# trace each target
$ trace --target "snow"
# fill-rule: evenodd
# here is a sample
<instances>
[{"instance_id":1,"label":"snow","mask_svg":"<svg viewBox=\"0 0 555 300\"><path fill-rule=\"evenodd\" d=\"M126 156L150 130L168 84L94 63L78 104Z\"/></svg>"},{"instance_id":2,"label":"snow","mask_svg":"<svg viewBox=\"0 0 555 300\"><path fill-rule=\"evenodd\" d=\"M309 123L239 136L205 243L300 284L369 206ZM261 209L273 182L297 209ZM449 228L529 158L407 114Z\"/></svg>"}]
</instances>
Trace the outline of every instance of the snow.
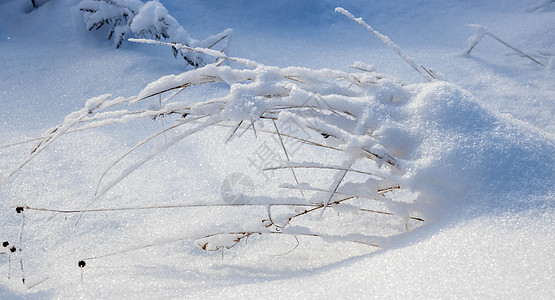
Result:
<instances>
[{"instance_id":1,"label":"snow","mask_svg":"<svg viewBox=\"0 0 555 300\"><path fill-rule=\"evenodd\" d=\"M185 61L173 59L167 45L128 43L116 50L102 33L89 32L75 2L50 0L33 11L28 3L0 1L0 173L4 179L0 189L0 239L22 247L14 255L0 254L0 298L287 298L398 298L403 297L554 298L555 236L555 92L553 62L555 43L555 4L544 1L507 1L502 4L478 1L392 1L363 5L356 1L283 1L262 5L254 1L187 1L152 1L142 7L144 17L160 14L196 37L232 35L229 53L191 48L182 48L231 60L223 66L210 65L191 71ZM249 205L222 207L223 183L239 176L249 181ZM294 133L260 116L267 111L267 117L296 121L295 128L317 128L316 132L295 132L326 147L292 143L285 135ZM339 4L396 43L397 54L357 24L334 11ZM407 56L430 68L444 80L427 82L397 55ZM544 68L486 35L492 34L546 64ZM32 208L104 210L78 214L43 212ZM281 153L281 160L254 166L262 153ZM323 109L310 112L273 109L302 104ZM342 195L359 195L360 199L335 203L333 190ZM189 82L186 91L146 97ZM288 217L319 205L330 206L292 220ZM375 191L396 184L403 187L383 194ZM20 256L25 264L25 284L21 284ZM22 216L26 216L21 245L19 239ZM465 55L469 42L478 42L469 55ZM276 126L284 136L268 135ZM88 265L80 270L76 262L85 259ZM16 205L26 207L22 215L15 212ZM43 136L24 145L15 142ZM283 203L307 204L292 209ZM282 155L285 140L290 153Z\"/></svg>"}]
</instances>

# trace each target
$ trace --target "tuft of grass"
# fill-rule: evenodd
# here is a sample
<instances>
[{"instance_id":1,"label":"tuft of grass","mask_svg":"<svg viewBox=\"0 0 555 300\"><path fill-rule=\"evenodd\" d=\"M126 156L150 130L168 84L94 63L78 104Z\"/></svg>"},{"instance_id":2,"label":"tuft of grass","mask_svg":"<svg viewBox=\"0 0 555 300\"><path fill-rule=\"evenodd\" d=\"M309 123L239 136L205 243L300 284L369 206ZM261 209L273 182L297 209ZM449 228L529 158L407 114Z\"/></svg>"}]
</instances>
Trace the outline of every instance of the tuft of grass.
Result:
<instances>
[{"instance_id":1,"label":"tuft of grass","mask_svg":"<svg viewBox=\"0 0 555 300\"><path fill-rule=\"evenodd\" d=\"M149 84L139 94L129 97L115 97L103 95L89 99L81 109L70 114L57 126L46 131L41 137L25 141L34 144L24 160L7 172L2 179L6 182L61 137L80 131L140 120L149 121L160 118L173 123L131 147L117 158L107 163L100 175L91 201L81 208L67 208L60 202L61 209L24 205L20 208L38 213L77 214L140 210L260 207L266 216L257 220L258 227L247 230L237 223L238 230L210 232L194 236L184 236L156 243L147 243L108 253L91 256L80 261L99 259L128 252L185 240L194 241L202 250L215 251L231 248L254 235L284 235L295 236L305 236L321 238L326 240L359 243L379 248L385 247L385 237L368 235L363 228L354 228L360 232L353 234L331 234L319 231L318 225L301 230L293 224L306 220L322 224L329 215L324 213L331 208L344 208L359 214L357 218L373 220L377 216L396 218L404 223L399 232L409 230L408 222L417 227L424 223L419 206L393 197L396 193L415 192L402 178L405 172L401 158L392 155L387 146L368 124L368 110L373 108L363 99L377 96L381 84L396 81L361 64L353 65L354 73L328 69L315 70L297 67L280 68L269 66L247 59L229 56L216 50L153 40L129 39L134 42L165 45L187 52L192 52L215 57L217 62L177 75L166 76ZM92 208L92 204L152 159L194 135L202 135L226 127L230 132L221 143L225 144L242 137L245 132L251 131L256 138L267 136L277 139L286 161L265 167L263 171L288 172L292 177L281 184L284 196L253 196L250 203L216 204L197 201L164 205ZM331 163L314 156L311 161L301 161L292 156L287 141L295 141L323 153L333 153L341 157L341 163ZM184 91L202 86L223 83L227 85L224 95L193 103L181 96ZM327 183L323 185L312 181L311 176L302 176L300 170L326 172ZM279 126L293 121L307 135L282 131ZM423 77L432 80L434 74L416 69ZM145 110L143 102L154 101L158 105ZM165 143L148 148L162 137ZM296 191L298 196L288 196L287 191ZM131 160L131 154L141 156Z\"/></svg>"}]
</instances>

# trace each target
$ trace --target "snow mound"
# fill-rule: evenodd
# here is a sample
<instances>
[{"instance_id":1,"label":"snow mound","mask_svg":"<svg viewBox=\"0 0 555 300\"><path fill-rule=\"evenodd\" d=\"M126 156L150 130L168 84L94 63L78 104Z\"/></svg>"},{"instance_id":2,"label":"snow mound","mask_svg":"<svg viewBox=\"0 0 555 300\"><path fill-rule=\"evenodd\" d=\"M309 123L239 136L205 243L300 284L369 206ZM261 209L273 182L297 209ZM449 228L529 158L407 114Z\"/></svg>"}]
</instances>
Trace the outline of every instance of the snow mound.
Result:
<instances>
[{"instance_id":1,"label":"snow mound","mask_svg":"<svg viewBox=\"0 0 555 300\"><path fill-rule=\"evenodd\" d=\"M420 190L424 190L429 199L438 203L442 211L451 210L446 216L455 217L459 208L470 205L462 202L470 201L475 209L490 209L497 206L502 209L516 209L519 203L497 203L498 199L512 199L519 193L545 195L551 193L554 185L553 176L555 161L555 144L552 138L537 130L521 126L505 116L492 114L480 106L469 93L443 81L414 87L417 93L412 102L407 107L412 113L410 124L421 138L421 144L417 152L420 156L411 163L410 182ZM480 203L474 203L483 196L491 200Z\"/></svg>"}]
</instances>

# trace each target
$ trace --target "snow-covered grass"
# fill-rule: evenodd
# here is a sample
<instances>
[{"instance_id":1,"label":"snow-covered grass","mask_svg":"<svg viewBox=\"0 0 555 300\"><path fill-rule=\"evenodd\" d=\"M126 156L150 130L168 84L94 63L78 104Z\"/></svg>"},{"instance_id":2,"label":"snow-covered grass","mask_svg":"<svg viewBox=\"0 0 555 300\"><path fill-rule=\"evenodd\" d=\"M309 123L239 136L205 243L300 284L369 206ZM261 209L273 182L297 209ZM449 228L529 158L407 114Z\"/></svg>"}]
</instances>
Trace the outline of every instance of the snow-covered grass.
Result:
<instances>
[{"instance_id":1,"label":"snow-covered grass","mask_svg":"<svg viewBox=\"0 0 555 300\"><path fill-rule=\"evenodd\" d=\"M40 298L281 297L518 297L552 298L555 234L553 197L555 158L554 117L555 103L554 71L548 62L554 48L554 12L547 3L511 1L502 5L477 1L436 1L375 3L366 7L353 0L340 4L388 36L408 54L446 80L427 83L402 60L357 24L334 12L334 1L307 2L285 1L261 7L253 2L191 1L185 10L179 1L162 1L173 17L194 36L207 36L233 26L234 32L230 56L249 58L248 69L233 63L185 72L186 63L174 61L166 46L128 43L116 51L102 34L89 34L78 9L71 1L50 1L30 13L21 3L0 2L0 91L1 145L43 136L56 139L0 187L1 240L18 246L22 215L25 220L20 252L0 254L0 293L5 298L35 296ZM469 56L463 53L473 32L465 24L484 24L490 32L548 65L543 68L493 40L482 39ZM375 195L384 176L400 186L383 195L391 198L385 204L359 200L329 206L340 197L330 198L330 189L342 194ZM39 140L0 149L0 169L4 175L27 158ZM208 123L187 123L161 134L167 128L209 113L213 125L160 152L188 130ZM307 198L316 212L288 220L296 207L273 205L269 221L267 208L256 204L302 202ZM164 101L171 92L137 102L140 97L197 80L206 81ZM62 134L99 117L119 121L93 130ZM84 213L55 213L28 209L17 215L15 205L35 208L104 210ZM106 169L141 141L160 133L159 137L133 152L103 175ZM120 122L127 110L143 111L144 118ZM244 193L237 206L230 206L228 196ZM346 169L374 173L374 177L359 173L341 177ZM292 135L321 144L291 143ZM21 284L20 256L24 261L26 284ZM158 153L139 168L132 167L152 153ZM361 148L378 155L360 159ZM107 93L114 95L84 104L86 100ZM306 113L309 98L319 110ZM287 105L304 109L275 113ZM401 218L374 212L381 211L419 219ZM106 108L108 101L120 101L123 105ZM441 8L445 13L438 16L428 13ZM314 187L325 189L324 193L306 191ZM82 259L88 264L81 270L76 263Z\"/></svg>"}]
</instances>

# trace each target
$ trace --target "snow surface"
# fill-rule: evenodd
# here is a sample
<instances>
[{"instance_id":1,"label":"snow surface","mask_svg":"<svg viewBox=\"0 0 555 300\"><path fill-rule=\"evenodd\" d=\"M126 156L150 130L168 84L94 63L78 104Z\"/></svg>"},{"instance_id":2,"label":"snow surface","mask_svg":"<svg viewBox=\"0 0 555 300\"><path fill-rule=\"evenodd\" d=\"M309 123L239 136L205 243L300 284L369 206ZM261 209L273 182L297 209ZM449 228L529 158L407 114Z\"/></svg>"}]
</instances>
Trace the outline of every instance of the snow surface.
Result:
<instances>
[{"instance_id":1,"label":"snow surface","mask_svg":"<svg viewBox=\"0 0 555 300\"><path fill-rule=\"evenodd\" d=\"M292 236L254 237L224 252L206 252L190 240L205 233L234 230L234 220L244 220L243 229L259 226L265 209L196 208L61 215L26 211L23 242L26 284L22 285L18 254L0 254L0 298L288 298L387 298L555 298L555 269L555 161L555 72L552 58L555 54L555 3L533 10L546 1L410 1L277 1L270 4L257 1L161 1L173 17L192 35L201 39L233 27L230 56L243 57L269 66L348 70L350 64L398 78L380 84L376 99L376 134L395 157L402 157L407 173L403 182L430 197L424 226L389 238L387 247L378 249L331 238L363 225L359 214L347 205L326 213L325 239L299 236L299 247ZM102 33L88 32L74 1L50 1L33 11L28 3L0 0L0 146L36 137L65 120L74 121L72 112L97 106L85 100L105 94L127 97L140 94L148 84L166 75L165 85L182 77L187 63L175 60L164 46L127 43L117 51ZM0 187L0 240L17 244L22 220L13 207L20 205L55 208L79 208L91 202L99 177L108 165L140 141L160 131L161 119L149 122L139 121L75 133L56 140ZM133 173L92 205L96 207L123 207L206 202L220 204L220 187L229 174L249 170L246 161L260 143L246 131L245 142L234 141L224 145L230 130L220 130L180 143ZM333 11L337 5L345 8L394 41L405 54L442 76L445 82L425 83L419 74L362 27ZM541 67L485 35L469 56L464 54L475 31L466 24L487 25L487 30L548 65ZM0 170L2 175L24 160L35 143L0 148ZM224 85L217 84L186 95L191 103L227 96ZM376 217L382 235L390 235L399 224ZM317 216L291 228L299 235L321 221ZM122 253L88 261L83 271L76 266L78 260L117 252ZM234 244L231 236L219 236L206 242ZM321 156L323 163L333 162L336 157ZM315 181L327 179L311 173ZM253 176L256 186L264 180ZM379 103L383 99L395 99L390 103ZM156 100L143 105L161 105Z\"/></svg>"}]
</instances>

